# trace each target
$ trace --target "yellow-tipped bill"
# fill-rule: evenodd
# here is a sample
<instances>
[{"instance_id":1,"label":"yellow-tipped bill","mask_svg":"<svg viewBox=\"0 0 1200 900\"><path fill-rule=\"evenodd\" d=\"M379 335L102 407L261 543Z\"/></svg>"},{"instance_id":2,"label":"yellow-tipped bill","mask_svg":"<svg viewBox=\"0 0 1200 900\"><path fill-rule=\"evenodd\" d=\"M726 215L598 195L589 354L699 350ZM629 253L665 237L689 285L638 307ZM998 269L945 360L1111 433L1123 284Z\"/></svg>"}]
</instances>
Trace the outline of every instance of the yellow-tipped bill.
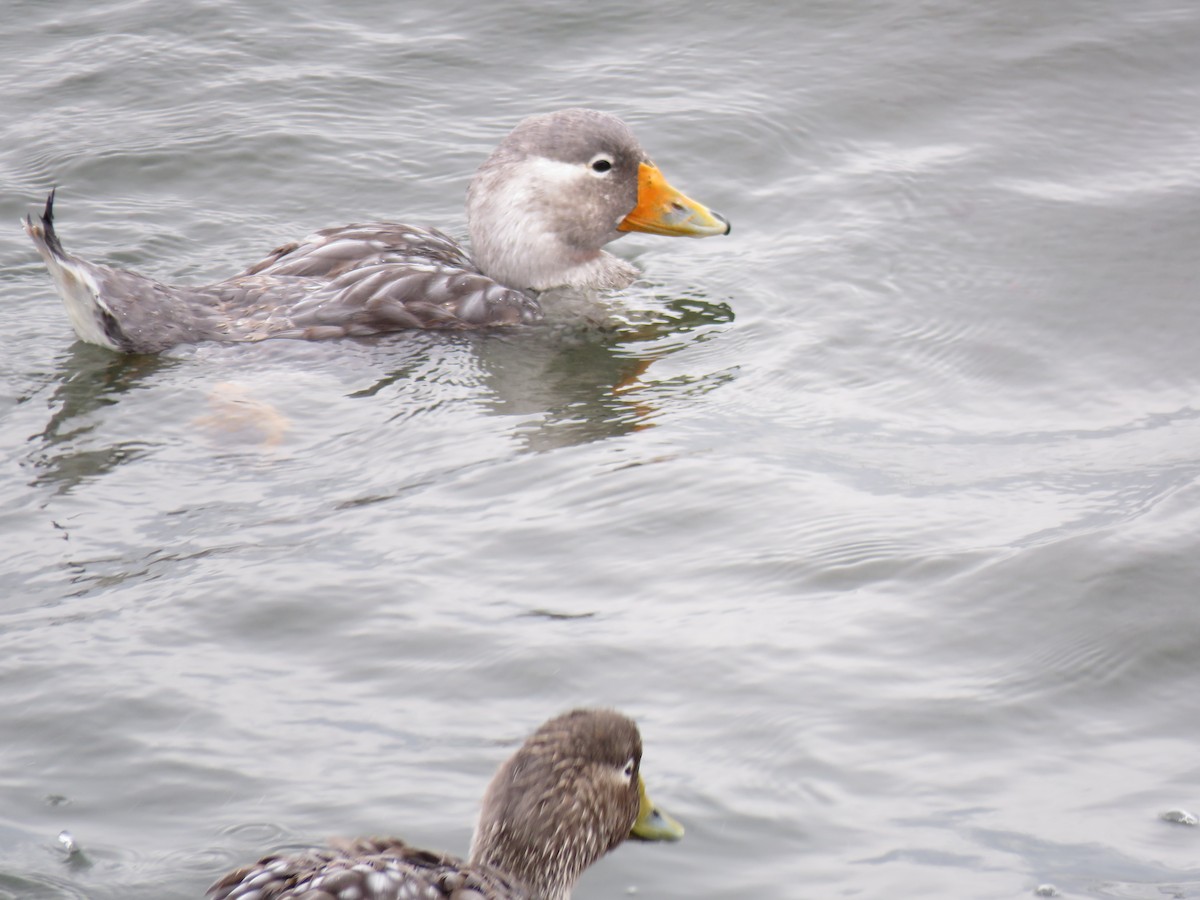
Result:
<instances>
[{"instance_id":1,"label":"yellow-tipped bill","mask_svg":"<svg viewBox=\"0 0 1200 900\"><path fill-rule=\"evenodd\" d=\"M730 223L723 217L684 195L669 184L659 169L651 164L643 162L639 166L637 207L618 224L619 231L637 231L662 235L700 237L730 233Z\"/></svg>"},{"instance_id":2,"label":"yellow-tipped bill","mask_svg":"<svg viewBox=\"0 0 1200 900\"><path fill-rule=\"evenodd\" d=\"M631 830L631 837L649 841L675 841L682 838L685 830L679 822L657 808L648 796L643 779L640 774L638 783L640 803L638 816Z\"/></svg>"}]
</instances>

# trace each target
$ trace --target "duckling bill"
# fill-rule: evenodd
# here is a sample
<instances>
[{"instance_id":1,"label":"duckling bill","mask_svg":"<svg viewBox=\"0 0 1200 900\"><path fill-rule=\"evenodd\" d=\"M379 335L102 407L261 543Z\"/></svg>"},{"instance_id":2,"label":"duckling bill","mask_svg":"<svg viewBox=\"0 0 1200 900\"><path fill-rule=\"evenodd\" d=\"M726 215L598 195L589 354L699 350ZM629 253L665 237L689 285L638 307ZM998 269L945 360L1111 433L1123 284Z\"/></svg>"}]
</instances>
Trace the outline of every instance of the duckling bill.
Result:
<instances>
[{"instance_id":1,"label":"duckling bill","mask_svg":"<svg viewBox=\"0 0 1200 900\"><path fill-rule=\"evenodd\" d=\"M168 285L131 271L89 262L66 251L55 230L53 191L38 222L27 216L24 225L49 270L79 339L125 353L158 353L179 344L211 340L253 342L275 337L312 340L414 329L464 329L536 323L544 316L538 294L558 287L594 291L626 288L639 274L632 265L604 251L604 246L632 231L671 236L702 237L730 233L729 221L670 186L622 120L598 111L574 108L526 118L505 138L474 175L466 196L471 252L438 229L391 223L369 223L326 229L284 245L229 279L204 286Z\"/></svg>"},{"instance_id":2,"label":"duckling bill","mask_svg":"<svg viewBox=\"0 0 1200 900\"><path fill-rule=\"evenodd\" d=\"M212 900L399 900L418 896L430 900L568 900L573 886L586 868L632 835L648 840L675 840L682 836L683 827L650 804L640 772L642 745L637 726L625 716L612 710L575 710L545 722L498 770L486 790L468 861L414 848L395 838L360 839L338 847L287 856L269 856L225 876L208 891Z\"/></svg>"}]
</instances>

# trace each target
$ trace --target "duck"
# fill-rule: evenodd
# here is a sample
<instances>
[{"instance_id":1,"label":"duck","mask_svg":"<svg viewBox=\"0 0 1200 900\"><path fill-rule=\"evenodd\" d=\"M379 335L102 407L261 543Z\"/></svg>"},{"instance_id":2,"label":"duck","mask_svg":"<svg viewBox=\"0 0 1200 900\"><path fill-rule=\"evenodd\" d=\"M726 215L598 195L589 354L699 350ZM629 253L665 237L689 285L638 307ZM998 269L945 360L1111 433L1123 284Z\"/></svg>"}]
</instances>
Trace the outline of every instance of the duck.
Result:
<instances>
[{"instance_id":1,"label":"duck","mask_svg":"<svg viewBox=\"0 0 1200 900\"><path fill-rule=\"evenodd\" d=\"M396 838L365 838L291 855L270 855L224 876L208 890L209 900L397 900L420 897L426 900L569 900L573 886L586 868L630 837L646 840L679 840L684 827L650 802L641 773L642 743L635 721L614 709L574 709L544 722L497 770L485 792L468 859L416 848Z\"/></svg>"},{"instance_id":2,"label":"duck","mask_svg":"<svg viewBox=\"0 0 1200 900\"><path fill-rule=\"evenodd\" d=\"M561 287L589 293L627 288L639 274L634 266L602 249L629 232L695 237L729 234L730 221L672 187L621 118L595 109L571 108L527 117L516 125L478 169L468 185L466 208L470 250L439 229L385 222L327 228L281 246L230 278L202 286L167 284L129 270L87 261L66 251L55 229L53 190L38 220L26 215L24 227L48 269L78 339L120 352L154 354L182 344L206 341L255 342L273 338L315 340L417 329L474 329L536 324L544 318L541 295Z\"/></svg>"}]
</instances>

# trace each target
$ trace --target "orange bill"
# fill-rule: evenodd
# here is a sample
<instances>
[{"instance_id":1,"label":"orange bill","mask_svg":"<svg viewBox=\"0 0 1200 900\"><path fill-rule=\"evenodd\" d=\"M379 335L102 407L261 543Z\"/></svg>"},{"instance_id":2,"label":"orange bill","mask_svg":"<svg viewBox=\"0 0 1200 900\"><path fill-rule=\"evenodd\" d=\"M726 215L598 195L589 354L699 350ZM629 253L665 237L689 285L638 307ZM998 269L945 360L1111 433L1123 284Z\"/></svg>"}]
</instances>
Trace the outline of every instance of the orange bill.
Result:
<instances>
[{"instance_id":1,"label":"orange bill","mask_svg":"<svg viewBox=\"0 0 1200 900\"><path fill-rule=\"evenodd\" d=\"M637 207L617 225L619 231L636 231L669 236L703 237L730 233L730 223L723 217L684 195L669 184L658 168L644 161L639 167Z\"/></svg>"}]
</instances>

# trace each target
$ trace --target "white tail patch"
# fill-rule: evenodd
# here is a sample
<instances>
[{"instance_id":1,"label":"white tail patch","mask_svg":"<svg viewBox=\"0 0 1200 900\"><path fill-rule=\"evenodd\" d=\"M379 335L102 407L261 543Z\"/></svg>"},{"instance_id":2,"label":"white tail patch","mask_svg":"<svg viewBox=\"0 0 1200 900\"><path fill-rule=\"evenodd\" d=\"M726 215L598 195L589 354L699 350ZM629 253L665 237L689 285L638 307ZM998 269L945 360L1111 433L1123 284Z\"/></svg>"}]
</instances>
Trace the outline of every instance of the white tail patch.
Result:
<instances>
[{"instance_id":1,"label":"white tail patch","mask_svg":"<svg viewBox=\"0 0 1200 900\"><path fill-rule=\"evenodd\" d=\"M23 224L43 259L66 308L71 323L80 340L115 350L121 349L106 333L102 323L102 314L114 315L103 299L98 285L84 264L67 256L56 254L51 248L41 224L26 220Z\"/></svg>"}]
</instances>

